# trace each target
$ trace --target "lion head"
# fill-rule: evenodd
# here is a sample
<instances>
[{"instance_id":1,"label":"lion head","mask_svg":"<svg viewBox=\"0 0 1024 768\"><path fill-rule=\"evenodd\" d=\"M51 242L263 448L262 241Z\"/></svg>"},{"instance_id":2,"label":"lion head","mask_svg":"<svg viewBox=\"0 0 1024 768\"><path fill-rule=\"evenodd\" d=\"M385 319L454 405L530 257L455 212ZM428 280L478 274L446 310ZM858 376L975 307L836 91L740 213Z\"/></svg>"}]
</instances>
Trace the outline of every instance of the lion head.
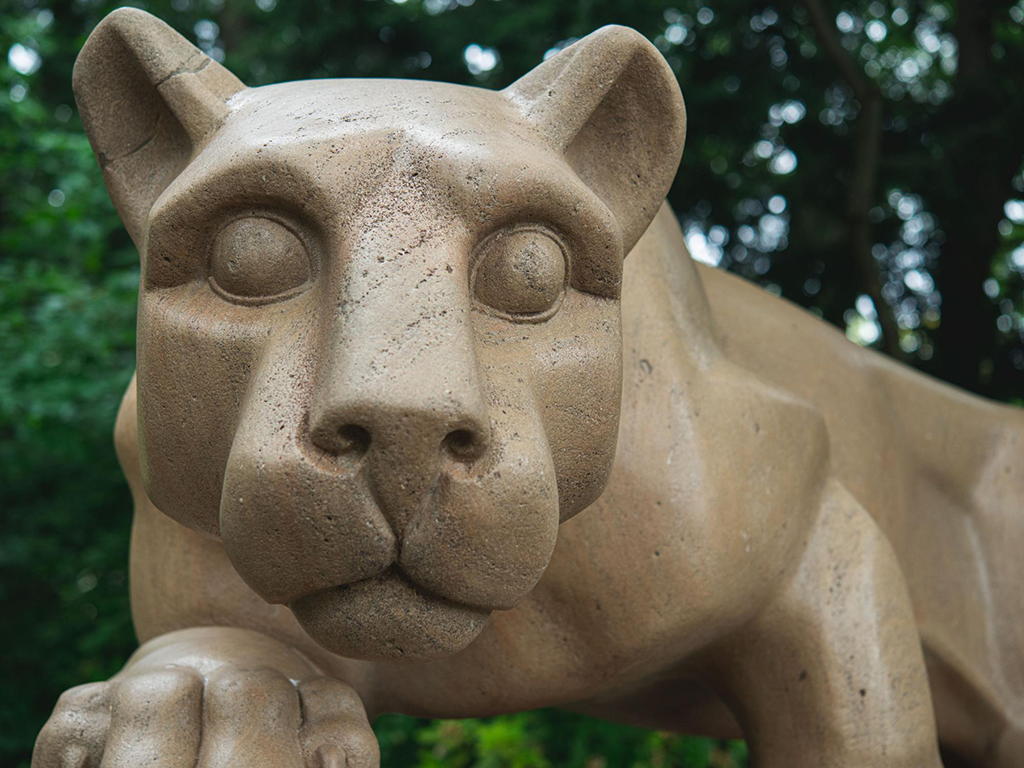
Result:
<instances>
[{"instance_id":1,"label":"lion head","mask_svg":"<svg viewBox=\"0 0 1024 768\"><path fill-rule=\"evenodd\" d=\"M138 412L140 457L146 489L158 509L191 529L219 538L238 573L266 601L288 605L312 639L340 656L421 661L461 650L481 631L491 611L512 608L534 587L552 555L559 524L595 501L607 480L616 446L621 382L619 296L623 259L655 216L678 166L686 120L675 77L657 51L635 31L609 26L570 46L502 92L420 81L313 80L250 89L160 21L140 11L123 9L104 19L84 47L75 68L75 95L112 198L142 256L138 333Z\"/></svg>"}]
</instances>

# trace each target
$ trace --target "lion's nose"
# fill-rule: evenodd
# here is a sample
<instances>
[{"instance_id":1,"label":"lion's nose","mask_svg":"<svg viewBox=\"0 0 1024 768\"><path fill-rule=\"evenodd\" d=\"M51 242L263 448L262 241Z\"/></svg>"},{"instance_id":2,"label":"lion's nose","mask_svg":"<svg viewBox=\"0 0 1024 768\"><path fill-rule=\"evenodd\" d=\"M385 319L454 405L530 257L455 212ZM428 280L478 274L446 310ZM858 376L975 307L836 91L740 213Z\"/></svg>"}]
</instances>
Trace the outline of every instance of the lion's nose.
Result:
<instances>
[{"instance_id":1,"label":"lion's nose","mask_svg":"<svg viewBox=\"0 0 1024 768\"><path fill-rule=\"evenodd\" d=\"M360 467L379 506L399 539L414 513L430 504L444 477L452 472L463 473L486 458L491 441L489 412L468 321L454 322L446 314L432 329L431 335L418 337L415 352L382 361L380 350L389 348L381 343L368 343L367 334L338 339L320 370L309 411L309 440L319 449L339 458L341 467Z\"/></svg>"},{"instance_id":2,"label":"lion's nose","mask_svg":"<svg viewBox=\"0 0 1024 768\"><path fill-rule=\"evenodd\" d=\"M470 408L456 408L450 401L431 407L411 407L407 404L388 402L386 398L363 399L358 397L348 402L336 400L334 407L324 409L311 419L310 437L315 445L322 450L364 467L375 500L397 536L401 538L409 520L420 510L430 505L445 475L450 472L464 470L486 455L490 435L485 421Z\"/></svg>"},{"instance_id":3,"label":"lion's nose","mask_svg":"<svg viewBox=\"0 0 1024 768\"><path fill-rule=\"evenodd\" d=\"M325 319L330 318L321 331L325 345L316 363L313 393L309 408L309 438L321 450L359 462L372 486L373 494L398 535L417 508L428 502L448 468L475 462L487 454L490 424L488 401L478 360L467 263L454 257L449 241L424 240L421 225L398 219L390 220L387 231L368 226L369 235L349 248L337 295L326 294Z\"/></svg>"},{"instance_id":4,"label":"lion's nose","mask_svg":"<svg viewBox=\"0 0 1024 768\"><path fill-rule=\"evenodd\" d=\"M489 439L487 424L471 409L463 408L417 409L356 400L350 404L338 403L332 408L322 409L310 421L310 439L319 449L332 455L357 459L372 450L408 454L417 453L429 460L435 457L468 464L480 458L486 450Z\"/></svg>"}]
</instances>

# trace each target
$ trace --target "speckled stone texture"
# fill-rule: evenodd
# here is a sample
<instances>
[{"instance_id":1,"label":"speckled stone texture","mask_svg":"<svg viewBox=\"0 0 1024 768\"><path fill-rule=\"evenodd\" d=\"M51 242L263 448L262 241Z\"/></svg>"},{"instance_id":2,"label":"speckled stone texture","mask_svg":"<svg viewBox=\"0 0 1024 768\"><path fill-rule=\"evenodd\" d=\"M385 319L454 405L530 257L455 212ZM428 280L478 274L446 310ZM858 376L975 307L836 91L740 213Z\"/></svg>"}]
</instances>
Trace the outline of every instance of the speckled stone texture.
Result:
<instances>
[{"instance_id":1,"label":"speckled stone texture","mask_svg":"<svg viewBox=\"0 0 1024 768\"><path fill-rule=\"evenodd\" d=\"M99 24L78 57L74 84L80 111L115 205L142 254L137 370L115 428L118 451L136 502L131 563L132 610L142 646L113 680L67 691L38 739L33 767L368 766L380 762L369 721L383 711L443 717L479 716L554 705L648 727L750 739L754 765L764 768L937 768L939 743L976 766L1024 767L1023 421L1019 412L974 398L849 343L835 330L745 281L692 263L665 196L681 157L686 119L676 79L658 51L633 30L608 26L570 46L502 92L420 81L319 80L249 89L159 20L124 8Z\"/></svg>"}]
</instances>

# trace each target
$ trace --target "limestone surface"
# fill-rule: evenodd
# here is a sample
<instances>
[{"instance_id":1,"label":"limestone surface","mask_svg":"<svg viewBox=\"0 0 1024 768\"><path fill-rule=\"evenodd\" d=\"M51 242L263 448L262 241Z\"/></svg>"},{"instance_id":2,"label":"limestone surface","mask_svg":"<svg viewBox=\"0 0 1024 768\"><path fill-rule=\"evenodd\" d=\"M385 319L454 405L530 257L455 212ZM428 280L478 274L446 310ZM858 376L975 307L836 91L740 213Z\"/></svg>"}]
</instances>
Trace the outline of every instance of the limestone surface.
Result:
<instances>
[{"instance_id":1,"label":"limestone surface","mask_svg":"<svg viewBox=\"0 0 1024 768\"><path fill-rule=\"evenodd\" d=\"M80 112L115 205L142 256L137 368L116 424L116 446L136 503L131 560L132 609L142 646L115 678L67 691L37 741L33 766L377 766L380 757L369 723L380 712L467 718L553 705L659 729L749 739L755 766L937 768L940 744L975 766L1024 767L1024 475L1021 412L970 396L848 342L835 329L749 283L693 263L665 197L682 154L687 115L675 77L657 50L632 29L604 27L559 53L502 92L420 81L313 80L250 89L155 17L123 8L98 25L78 57L73 81Z\"/></svg>"}]
</instances>

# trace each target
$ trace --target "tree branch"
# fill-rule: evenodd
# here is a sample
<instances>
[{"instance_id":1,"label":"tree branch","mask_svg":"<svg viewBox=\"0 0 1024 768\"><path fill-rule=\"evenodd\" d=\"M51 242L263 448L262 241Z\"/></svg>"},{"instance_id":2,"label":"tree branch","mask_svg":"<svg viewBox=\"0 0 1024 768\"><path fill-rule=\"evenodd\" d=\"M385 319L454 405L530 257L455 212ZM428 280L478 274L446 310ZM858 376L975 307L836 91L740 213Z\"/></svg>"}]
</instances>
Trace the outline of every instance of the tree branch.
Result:
<instances>
[{"instance_id":1,"label":"tree branch","mask_svg":"<svg viewBox=\"0 0 1024 768\"><path fill-rule=\"evenodd\" d=\"M846 218L850 234L851 253L860 271L866 292L874 302L882 332L883 349L891 356L900 360L903 356L899 343L899 332L892 310L882 295L879 269L872 254L873 236L869 213L876 191L881 155L883 104L880 91L843 47L833 31L832 22L820 0L799 0L807 12L819 44L853 92L862 107L857 118L853 157L853 170L848 194Z\"/></svg>"}]
</instances>

